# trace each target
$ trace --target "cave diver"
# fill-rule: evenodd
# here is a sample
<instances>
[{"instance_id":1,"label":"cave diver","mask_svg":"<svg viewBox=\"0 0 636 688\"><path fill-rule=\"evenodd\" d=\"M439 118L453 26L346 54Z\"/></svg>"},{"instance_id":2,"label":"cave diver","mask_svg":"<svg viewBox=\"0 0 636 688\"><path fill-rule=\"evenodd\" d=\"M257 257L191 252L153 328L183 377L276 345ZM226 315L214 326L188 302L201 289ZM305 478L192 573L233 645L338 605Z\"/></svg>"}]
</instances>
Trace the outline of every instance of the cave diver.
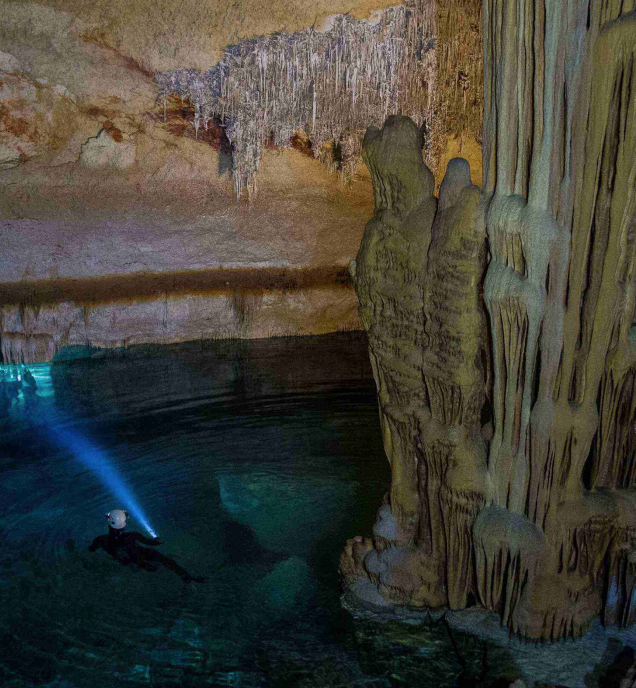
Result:
<instances>
[{"instance_id":1,"label":"cave diver","mask_svg":"<svg viewBox=\"0 0 636 688\"><path fill-rule=\"evenodd\" d=\"M146 538L140 532L125 532L129 515L125 510L116 509L106 514L106 518L108 522L108 535L101 535L96 537L89 547L89 551L94 552L101 548L123 565L128 566L136 570L156 571L159 565L163 565L176 573L187 583L193 582L204 583L206 578L192 576L187 570L180 566L172 559L148 547L138 546L143 545L157 546L163 543L158 537Z\"/></svg>"}]
</instances>

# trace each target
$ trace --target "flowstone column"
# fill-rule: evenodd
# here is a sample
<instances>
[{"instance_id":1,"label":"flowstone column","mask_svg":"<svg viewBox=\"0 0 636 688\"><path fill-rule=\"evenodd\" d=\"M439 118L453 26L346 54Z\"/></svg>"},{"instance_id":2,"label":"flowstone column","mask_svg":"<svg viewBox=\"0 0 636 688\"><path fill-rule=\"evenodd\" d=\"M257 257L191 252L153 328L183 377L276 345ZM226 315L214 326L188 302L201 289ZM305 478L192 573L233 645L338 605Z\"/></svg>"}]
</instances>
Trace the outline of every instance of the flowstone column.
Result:
<instances>
[{"instance_id":1,"label":"flowstone column","mask_svg":"<svg viewBox=\"0 0 636 688\"><path fill-rule=\"evenodd\" d=\"M381 133L371 129L365 138L365 158L373 176L376 206L353 271L376 377L386 452L392 467L391 490L378 515L373 538L349 540L340 564L345 582L367 601L460 608L474 602L499 613L503 624L524 637L553 639L581 635L598 614L607 623L631 624L636 616L636 431L636 326L636 2L544 0L486 0L482 14L485 47L484 190L471 187L466 162L455 159L449 164L436 210L425 170L414 174L419 153L413 125L400 118L389 119Z\"/></svg>"},{"instance_id":2,"label":"flowstone column","mask_svg":"<svg viewBox=\"0 0 636 688\"><path fill-rule=\"evenodd\" d=\"M348 584L369 577L386 600L436 607L449 601L454 607L466 606L470 594L475 594L470 528L486 497L486 446L480 426L487 385L487 329L480 288L485 266L486 245L479 189L471 184L468 162L458 159L451 161L440 190L439 205L433 194L434 178L422 161L420 133L409 118L389 117L382 131L369 128L364 140L364 158L373 176L376 214L366 227L360 251L352 269L376 380L385 450L392 467L392 487L374 528L375 540L351 540L341 566Z\"/></svg>"},{"instance_id":3,"label":"flowstone column","mask_svg":"<svg viewBox=\"0 0 636 688\"><path fill-rule=\"evenodd\" d=\"M506 592L522 581L514 566L497 564L497 552L480 554L486 574L480 584L480 601L501 613L503 622L521 635L549 639L582 635L593 617L601 614L605 622L632 623L634 616L636 501L633 489L634 444L634 408L632 394L636 355L634 320L636 200L636 15L634 3L545 1L509 0L484 4L485 54L484 197L489 202L486 220L491 256L484 287L493 343L495 431L488 464L495 488L493 503L535 527L544 540L534 551L528 584L516 603L492 594L491 580L500 579ZM483 549L484 538L494 540L481 513L474 528L476 550Z\"/></svg>"}]
</instances>

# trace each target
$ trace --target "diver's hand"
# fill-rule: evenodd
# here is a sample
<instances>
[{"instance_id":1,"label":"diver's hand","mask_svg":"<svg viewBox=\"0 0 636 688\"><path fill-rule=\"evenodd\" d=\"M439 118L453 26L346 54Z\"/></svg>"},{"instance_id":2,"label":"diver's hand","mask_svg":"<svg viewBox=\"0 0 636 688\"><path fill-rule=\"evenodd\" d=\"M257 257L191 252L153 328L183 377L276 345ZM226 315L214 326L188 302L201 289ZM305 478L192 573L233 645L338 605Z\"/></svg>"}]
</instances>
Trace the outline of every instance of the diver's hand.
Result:
<instances>
[{"instance_id":1,"label":"diver's hand","mask_svg":"<svg viewBox=\"0 0 636 688\"><path fill-rule=\"evenodd\" d=\"M150 539L150 544L155 545L159 545L163 544L163 542L160 538L156 537Z\"/></svg>"}]
</instances>

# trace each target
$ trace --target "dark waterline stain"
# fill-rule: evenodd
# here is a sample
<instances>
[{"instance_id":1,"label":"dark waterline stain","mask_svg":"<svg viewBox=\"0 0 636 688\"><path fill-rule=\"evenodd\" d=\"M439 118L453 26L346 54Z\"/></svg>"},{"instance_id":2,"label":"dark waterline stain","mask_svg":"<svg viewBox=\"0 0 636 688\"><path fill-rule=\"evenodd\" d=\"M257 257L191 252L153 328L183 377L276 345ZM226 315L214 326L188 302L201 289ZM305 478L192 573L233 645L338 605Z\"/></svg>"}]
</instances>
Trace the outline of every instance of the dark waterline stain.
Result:
<instances>
[{"instance_id":1,"label":"dark waterline stain","mask_svg":"<svg viewBox=\"0 0 636 688\"><path fill-rule=\"evenodd\" d=\"M342 266L329 266L316 268L224 268L156 273L138 273L102 277L53 279L0 283L0 306L20 304L32 307L67 302L72 302L79 305L95 305L103 303L150 301L167 296L208 295L231 295L237 292L244 296L258 295L270 291L296 291L306 289L342 289L351 291L353 288L347 268Z\"/></svg>"}]
</instances>

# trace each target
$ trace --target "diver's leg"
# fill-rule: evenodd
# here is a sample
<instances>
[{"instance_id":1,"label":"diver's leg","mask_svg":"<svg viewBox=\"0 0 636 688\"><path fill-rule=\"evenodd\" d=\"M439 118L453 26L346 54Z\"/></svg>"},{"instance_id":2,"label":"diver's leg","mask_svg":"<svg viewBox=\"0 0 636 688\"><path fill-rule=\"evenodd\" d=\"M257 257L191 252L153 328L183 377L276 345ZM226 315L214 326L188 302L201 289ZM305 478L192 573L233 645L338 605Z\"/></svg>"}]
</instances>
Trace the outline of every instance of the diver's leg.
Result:
<instances>
[{"instance_id":1,"label":"diver's leg","mask_svg":"<svg viewBox=\"0 0 636 688\"><path fill-rule=\"evenodd\" d=\"M149 571L156 571L159 567L150 560L152 557L148 555L154 554L153 550L142 547L135 546L134 548L137 562L140 568Z\"/></svg>"},{"instance_id":2,"label":"diver's leg","mask_svg":"<svg viewBox=\"0 0 636 688\"><path fill-rule=\"evenodd\" d=\"M186 582L203 582L206 580L201 577L194 577L185 569L177 564L174 560L167 556L160 553L155 550L151 550L144 548L145 556L152 561L163 565L176 573Z\"/></svg>"}]
</instances>

